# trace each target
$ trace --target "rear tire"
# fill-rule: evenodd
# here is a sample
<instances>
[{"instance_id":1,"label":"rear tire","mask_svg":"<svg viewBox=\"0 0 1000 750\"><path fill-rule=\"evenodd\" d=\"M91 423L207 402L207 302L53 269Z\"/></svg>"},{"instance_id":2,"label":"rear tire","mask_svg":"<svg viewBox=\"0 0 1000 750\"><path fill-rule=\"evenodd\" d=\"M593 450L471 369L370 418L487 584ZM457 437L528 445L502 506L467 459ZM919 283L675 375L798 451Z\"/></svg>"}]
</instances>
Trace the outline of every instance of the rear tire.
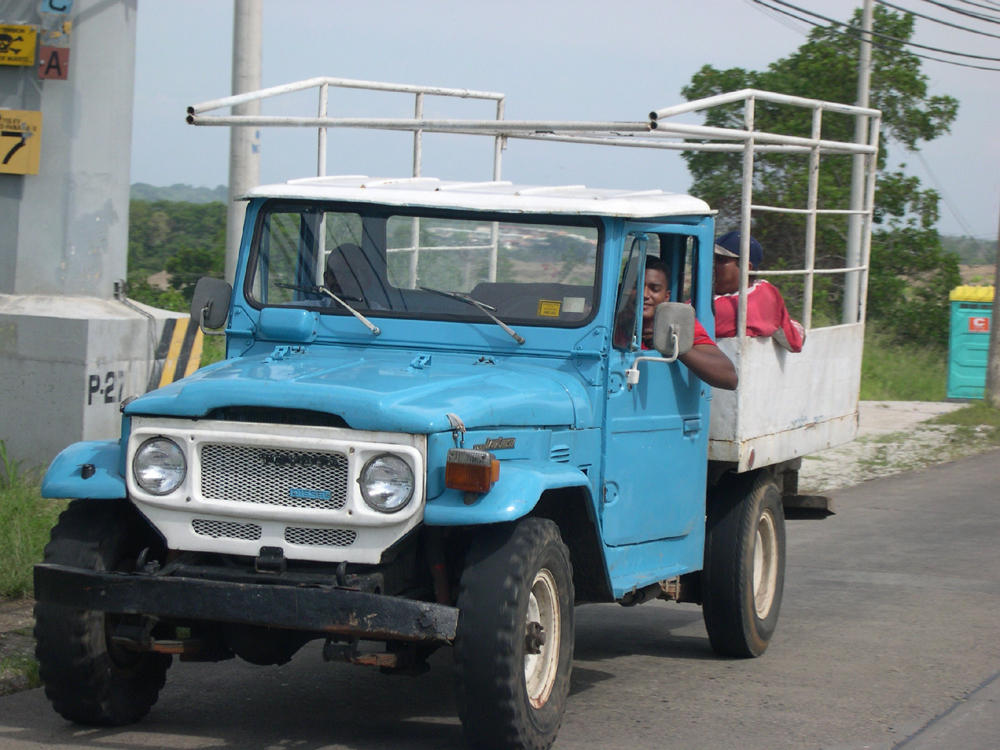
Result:
<instances>
[{"instance_id":1,"label":"rear tire","mask_svg":"<svg viewBox=\"0 0 1000 750\"><path fill-rule=\"evenodd\" d=\"M574 640L572 566L556 524L546 519L530 518L484 532L473 544L461 581L458 602L460 613L455 648L458 709L467 741L474 747L544 750L554 743L565 709L569 689Z\"/></svg>"},{"instance_id":2,"label":"rear tire","mask_svg":"<svg viewBox=\"0 0 1000 750\"><path fill-rule=\"evenodd\" d=\"M739 657L757 657L765 651L775 630L783 592L785 557L785 528L780 493L772 477L765 471L753 477L735 476L720 483L710 500L706 538L705 565L702 577L703 593L703 615L713 650L720 655Z\"/></svg>"},{"instance_id":3,"label":"rear tire","mask_svg":"<svg viewBox=\"0 0 1000 750\"><path fill-rule=\"evenodd\" d=\"M144 716L156 701L171 662L170 655L127 651L110 643L110 635L119 616L98 611L80 610L48 602L37 602L35 609L36 654L46 694L56 711L69 721L97 725L120 725L135 722ZM129 570L141 548L151 541L149 530L133 508L125 500L76 500L62 513L45 550L45 562L98 571Z\"/></svg>"}]
</instances>

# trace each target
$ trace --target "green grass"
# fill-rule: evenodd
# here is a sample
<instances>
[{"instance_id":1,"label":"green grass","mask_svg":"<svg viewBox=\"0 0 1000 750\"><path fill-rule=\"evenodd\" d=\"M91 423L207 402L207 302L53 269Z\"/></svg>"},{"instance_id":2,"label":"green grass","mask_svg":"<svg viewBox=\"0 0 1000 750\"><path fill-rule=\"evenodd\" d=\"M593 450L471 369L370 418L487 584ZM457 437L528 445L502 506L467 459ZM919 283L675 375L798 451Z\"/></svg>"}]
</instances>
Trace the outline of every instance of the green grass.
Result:
<instances>
[{"instance_id":1,"label":"green grass","mask_svg":"<svg viewBox=\"0 0 1000 750\"><path fill-rule=\"evenodd\" d=\"M202 356L200 366L204 367L210 364L220 361L225 358L225 346L226 340L224 336L214 336L210 335L204 337Z\"/></svg>"},{"instance_id":2,"label":"green grass","mask_svg":"<svg viewBox=\"0 0 1000 750\"><path fill-rule=\"evenodd\" d=\"M894 343L886 336L869 328L866 332L861 379L860 399L867 400L940 401L945 400L947 387L947 352L942 349Z\"/></svg>"},{"instance_id":3,"label":"green grass","mask_svg":"<svg viewBox=\"0 0 1000 750\"><path fill-rule=\"evenodd\" d=\"M940 415L928 421L932 423L954 425L958 426L955 433L966 439L980 441L995 445L1000 445L1000 409L992 408L983 401L973 401L967 406L949 413Z\"/></svg>"},{"instance_id":4,"label":"green grass","mask_svg":"<svg viewBox=\"0 0 1000 750\"><path fill-rule=\"evenodd\" d=\"M40 484L38 472L23 470L19 464L8 457L5 444L0 439L0 598L17 598L32 595L32 566L42 558L43 549L49 538L49 531L66 504L64 500L44 499L40 497Z\"/></svg>"}]
</instances>

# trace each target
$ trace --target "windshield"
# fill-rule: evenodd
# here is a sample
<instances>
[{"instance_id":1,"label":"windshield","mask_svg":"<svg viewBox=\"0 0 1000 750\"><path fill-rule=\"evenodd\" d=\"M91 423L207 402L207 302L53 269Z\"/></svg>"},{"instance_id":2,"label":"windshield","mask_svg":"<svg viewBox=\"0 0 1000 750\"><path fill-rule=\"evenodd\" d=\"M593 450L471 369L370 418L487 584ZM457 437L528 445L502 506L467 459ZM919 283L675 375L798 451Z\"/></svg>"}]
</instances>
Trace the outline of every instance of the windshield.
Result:
<instances>
[{"instance_id":1,"label":"windshield","mask_svg":"<svg viewBox=\"0 0 1000 750\"><path fill-rule=\"evenodd\" d=\"M383 207L365 207L359 212L305 205L276 204L265 206L258 221L253 258L247 284L248 297L253 304L308 307L330 315L350 315L349 307L366 316L376 316L489 321L492 316L511 323L573 327L589 320L597 297L598 226L592 221L554 223L538 217L510 218L402 214Z\"/></svg>"}]
</instances>

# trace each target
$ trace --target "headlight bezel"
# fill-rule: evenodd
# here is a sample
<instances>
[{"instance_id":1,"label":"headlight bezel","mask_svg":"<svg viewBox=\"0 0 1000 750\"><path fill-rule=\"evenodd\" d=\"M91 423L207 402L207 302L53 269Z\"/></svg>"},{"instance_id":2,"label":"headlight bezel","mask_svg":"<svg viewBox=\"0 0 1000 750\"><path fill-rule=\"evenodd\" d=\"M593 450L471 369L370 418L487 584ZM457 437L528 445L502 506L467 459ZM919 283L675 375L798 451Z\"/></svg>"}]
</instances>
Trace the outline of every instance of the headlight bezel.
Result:
<instances>
[{"instance_id":1,"label":"headlight bezel","mask_svg":"<svg viewBox=\"0 0 1000 750\"><path fill-rule=\"evenodd\" d=\"M172 493L182 486L187 478L188 468L188 460L184 450L174 439L163 435L156 435L146 439L137 447L131 462L132 479L140 490L154 496L161 497ZM175 451L180 460L180 469L171 483L160 487L153 486L148 480L144 480L140 470L139 463L147 450L157 443L162 443L166 445L165 449L161 449L162 454ZM159 464L149 463L145 465L147 469L155 467L165 472L178 470L174 467L166 466L164 461Z\"/></svg>"},{"instance_id":2,"label":"headlight bezel","mask_svg":"<svg viewBox=\"0 0 1000 750\"><path fill-rule=\"evenodd\" d=\"M357 477L357 482L361 496L367 506L377 512L384 514L392 514L400 512L409 506L416 494L417 484L415 472L411 464L401 455L388 452L381 452L367 459ZM395 470L405 469L405 473L399 475L404 481L395 480L400 484L408 483L409 487L404 500L393 506L373 499L371 486L377 482L383 482L387 481L384 477L374 478L368 473L376 470L376 464L381 461L388 463L399 462Z\"/></svg>"}]
</instances>

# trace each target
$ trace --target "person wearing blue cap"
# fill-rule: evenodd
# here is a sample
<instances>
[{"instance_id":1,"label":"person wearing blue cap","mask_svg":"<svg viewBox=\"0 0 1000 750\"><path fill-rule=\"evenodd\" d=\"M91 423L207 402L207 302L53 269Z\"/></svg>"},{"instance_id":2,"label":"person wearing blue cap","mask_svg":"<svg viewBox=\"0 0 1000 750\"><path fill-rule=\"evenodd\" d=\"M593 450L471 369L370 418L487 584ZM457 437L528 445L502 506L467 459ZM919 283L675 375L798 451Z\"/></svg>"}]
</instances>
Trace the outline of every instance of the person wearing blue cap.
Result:
<instances>
[{"instance_id":1,"label":"person wearing blue cap","mask_svg":"<svg viewBox=\"0 0 1000 750\"><path fill-rule=\"evenodd\" d=\"M805 339L805 332L802 325L790 317L781 293L775 286L764 280L755 280L747 290L746 334L755 337L770 336L782 347L792 352L801 352ZM740 267L740 232L734 231L722 235L715 240L713 285L716 332L716 338L735 337L739 295ZM758 269L762 260L763 250L759 242L751 236L749 240L749 267L751 272Z\"/></svg>"}]
</instances>

